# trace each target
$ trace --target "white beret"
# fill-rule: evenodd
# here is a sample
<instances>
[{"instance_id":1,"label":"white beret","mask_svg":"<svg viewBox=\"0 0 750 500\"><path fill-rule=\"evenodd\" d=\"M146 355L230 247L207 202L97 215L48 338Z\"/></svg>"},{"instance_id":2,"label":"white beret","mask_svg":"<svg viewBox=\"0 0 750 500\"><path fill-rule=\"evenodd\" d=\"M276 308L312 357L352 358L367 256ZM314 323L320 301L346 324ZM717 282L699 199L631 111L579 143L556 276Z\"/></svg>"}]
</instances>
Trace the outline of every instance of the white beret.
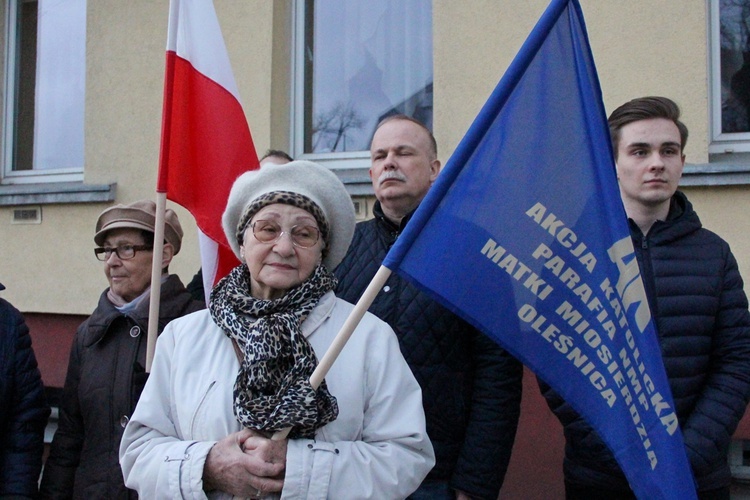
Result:
<instances>
[{"instance_id":1,"label":"white beret","mask_svg":"<svg viewBox=\"0 0 750 500\"><path fill-rule=\"evenodd\" d=\"M281 165L267 164L256 170L246 172L236 179L232 187L222 219L222 226L228 241L235 255L240 259L240 244L237 239L238 224L246 209L254 200L269 193L286 191L302 195L313 201L322 211L330 228L330 236L323 264L331 271L340 263L349 248L356 223L353 203L343 184L336 175L327 168L309 161L298 160Z\"/></svg>"}]
</instances>

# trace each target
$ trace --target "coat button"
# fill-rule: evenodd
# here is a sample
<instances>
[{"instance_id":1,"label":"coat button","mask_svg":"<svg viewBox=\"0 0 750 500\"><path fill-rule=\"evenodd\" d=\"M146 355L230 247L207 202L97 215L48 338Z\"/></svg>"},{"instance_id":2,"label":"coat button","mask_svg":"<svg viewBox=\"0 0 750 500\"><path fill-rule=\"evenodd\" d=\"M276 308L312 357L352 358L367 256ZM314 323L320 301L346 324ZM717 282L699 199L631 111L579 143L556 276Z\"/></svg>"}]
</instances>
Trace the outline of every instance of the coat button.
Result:
<instances>
[{"instance_id":1,"label":"coat button","mask_svg":"<svg viewBox=\"0 0 750 500\"><path fill-rule=\"evenodd\" d=\"M130 336L134 338L138 337L140 335L141 331L140 327L138 326L133 326L130 330Z\"/></svg>"},{"instance_id":2,"label":"coat button","mask_svg":"<svg viewBox=\"0 0 750 500\"><path fill-rule=\"evenodd\" d=\"M388 285L387 285L383 287L383 291L386 293L388 293L391 289L392 288Z\"/></svg>"},{"instance_id":3,"label":"coat button","mask_svg":"<svg viewBox=\"0 0 750 500\"><path fill-rule=\"evenodd\" d=\"M129 421L129 417L126 415L122 415L120 419L120 425L124 428L125 428Z\"/></svg>"}]
</instances>

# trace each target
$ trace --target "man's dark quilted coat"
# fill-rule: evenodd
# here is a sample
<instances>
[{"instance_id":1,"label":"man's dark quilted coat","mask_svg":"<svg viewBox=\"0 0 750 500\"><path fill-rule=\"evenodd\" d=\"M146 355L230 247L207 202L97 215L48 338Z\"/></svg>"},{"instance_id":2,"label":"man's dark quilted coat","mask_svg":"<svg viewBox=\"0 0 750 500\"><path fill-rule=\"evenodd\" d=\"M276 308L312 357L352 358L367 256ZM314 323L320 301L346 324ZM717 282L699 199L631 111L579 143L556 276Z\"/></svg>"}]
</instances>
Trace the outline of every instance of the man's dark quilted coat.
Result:
<instances>
[{"instance_id":1,"label":"man's dark quilted coat","mask_svg":"<svg viewBox=\"0 0 750 500\"><path fill-rule=\"evenodd\" d=\"M476 498L496 499L507 468L516 431L521 393L522 365L496 344L394 273L378 295L369 310L390 325L397 334L402 352L422 388L428 434L434 446L437 462L427 479L448 480L453 488L467 492ZM348 253L335 272L340 281L336 295L355 304L371 280L409 217L398 228L384 217L380 205L376 202L374 219L358 224Z\"/></svg>"},{"instance_id":2,"label":"man's dark quilted coat","mask_svg":"<svg viewBox=\"0 0 750 500\"><path fill-rule=\"evenodd\" d=\"M750 316L739 270L727 243L715 234L701 227L701 222L684 194L678 191L674 196L667 221L656 221L646 237L631 219L630 230L657 330L663 358L687 452L699 489L703 491L726 487L730 484L730 472L727 462L728 445L750 397ZM550 406L564 425L566 439L565 476L568 481L579 485L612 489L626 489L627 483L613 457L599 437L574 411L546 386L540 383Z\"/></svg>"}]
</instances>

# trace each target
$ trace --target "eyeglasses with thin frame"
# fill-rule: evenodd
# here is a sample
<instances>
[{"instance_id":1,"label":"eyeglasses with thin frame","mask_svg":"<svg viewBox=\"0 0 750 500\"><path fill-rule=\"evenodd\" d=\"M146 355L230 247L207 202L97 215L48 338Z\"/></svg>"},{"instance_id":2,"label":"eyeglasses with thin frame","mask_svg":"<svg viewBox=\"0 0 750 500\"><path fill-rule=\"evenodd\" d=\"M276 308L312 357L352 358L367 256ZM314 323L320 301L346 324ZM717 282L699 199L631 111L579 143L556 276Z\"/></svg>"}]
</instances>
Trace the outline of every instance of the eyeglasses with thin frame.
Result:
<instances>
[{"instance_id":1,"label":"eyeglasses with thin frame","mask_svg":"<svg viewBox=\"0 0 750 500\"><path fill-rule=\"evenodd\" d=\"M128 260L134 258L134 257L138 251L149 251L153 250L153 247L149 245L131 245L128 244L115 247L99 247L94 249L94 252L98 260L103 261L107 261L114 252L120 260Z\"/></svg>"},{"instance_id":2,"label":"eyeglasses with thin frame","mask_svg":"<svg viewBox=\"0 0 750 500\"><path fill-rule=\"evenodd\" d=\"M320 235L320 231L317 227L308 225L295 225L288 231L282 231L281 226L274 221L264 220L259 220L250 225L254 236L257 241L264 243L274 243L279 240L284 233L289 235L294 246L302 248L309 248L315 245L319 239Z\"/></svg>"}]
</instances>

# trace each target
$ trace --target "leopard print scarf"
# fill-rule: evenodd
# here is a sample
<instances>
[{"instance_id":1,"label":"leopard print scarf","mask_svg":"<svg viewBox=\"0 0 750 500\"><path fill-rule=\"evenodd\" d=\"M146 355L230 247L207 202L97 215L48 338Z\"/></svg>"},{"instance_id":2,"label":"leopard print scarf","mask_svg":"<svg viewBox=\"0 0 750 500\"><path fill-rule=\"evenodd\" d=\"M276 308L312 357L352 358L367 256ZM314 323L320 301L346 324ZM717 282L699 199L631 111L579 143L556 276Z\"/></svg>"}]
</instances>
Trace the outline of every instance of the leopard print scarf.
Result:
<instances>
[{"instance_id":1,"label":"leopard print scarf","mask_svg":"<svg viewBox=\"0 0 750 500\"><path fill-rule=\"evenodd\" d=\"M336 419L338 412L337 400L330 394L324 381L315 392L308 381L317 364L317 358L311 346L300 330L300 326L325 293L334 289L337 283L336 278L322 265L318 265L311 277L278 300L261 300L250 296L250 273L244 264L235 268L215 286L210 296L209 309L214 321L240 348L244 357L233 390L235 417L244 427L270 433L291 427L290 438L313 438L316 429Z\"/></svg>"}]
</instances>

